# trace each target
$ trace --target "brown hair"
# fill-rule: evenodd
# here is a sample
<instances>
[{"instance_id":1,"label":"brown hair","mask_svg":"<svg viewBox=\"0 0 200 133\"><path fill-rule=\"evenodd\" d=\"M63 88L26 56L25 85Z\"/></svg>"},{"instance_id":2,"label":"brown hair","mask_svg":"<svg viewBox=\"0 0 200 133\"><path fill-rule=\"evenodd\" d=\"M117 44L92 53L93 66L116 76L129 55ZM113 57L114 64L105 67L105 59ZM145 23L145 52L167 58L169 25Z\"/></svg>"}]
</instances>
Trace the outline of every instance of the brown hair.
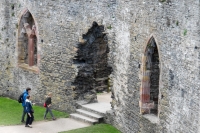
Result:
<instances>
[{"instance_id":1,"label":"brown hair","mask_svg":"<svg viewBox=\"0 0 200 133\"><path fill-rule=\"evenodd\" d=\"M26 95L28 96L25 98L29 99L30 97L30 95Z\"/></svg>"},{"instance_id":2,"label":"brown hair","mask_svg":"<svg viewBox=\"0 0 200 133\"><path fill-rule=\"evenodd\" d=\"M32 89L28 87L27 89L26 87L26 91L28 91Z\"/></svg>"}]
</instances>

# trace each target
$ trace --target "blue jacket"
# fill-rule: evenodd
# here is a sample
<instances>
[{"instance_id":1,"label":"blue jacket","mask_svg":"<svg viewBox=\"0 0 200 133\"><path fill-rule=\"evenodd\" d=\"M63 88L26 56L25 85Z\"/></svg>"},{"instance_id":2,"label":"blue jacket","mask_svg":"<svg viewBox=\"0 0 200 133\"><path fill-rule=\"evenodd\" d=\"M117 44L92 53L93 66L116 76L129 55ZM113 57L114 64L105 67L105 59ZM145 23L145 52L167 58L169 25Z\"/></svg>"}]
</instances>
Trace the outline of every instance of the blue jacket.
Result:
<instances>
[{"instance_id":1,"label":"blue jacket","mask_svg":"<svg viewBox=\"0 0 200 133\"><path fill-rule=\"evenodd\" d=\"M28 93L25 89L23 96L22 106L25 107L25 102L27 95L28 97Z\"/></svg>"},{"instance_id":2,"label":"blue jacket","mask_svg":"<svg viewBox=\"0 0 200 133\"><path fill-rule=\"evenodd\" d=\"M33 110L32 107L32 103L27 99L26 98L25 105L25 112L28 113L33 113L32 110Z\"/></svg>"}]
</instances>

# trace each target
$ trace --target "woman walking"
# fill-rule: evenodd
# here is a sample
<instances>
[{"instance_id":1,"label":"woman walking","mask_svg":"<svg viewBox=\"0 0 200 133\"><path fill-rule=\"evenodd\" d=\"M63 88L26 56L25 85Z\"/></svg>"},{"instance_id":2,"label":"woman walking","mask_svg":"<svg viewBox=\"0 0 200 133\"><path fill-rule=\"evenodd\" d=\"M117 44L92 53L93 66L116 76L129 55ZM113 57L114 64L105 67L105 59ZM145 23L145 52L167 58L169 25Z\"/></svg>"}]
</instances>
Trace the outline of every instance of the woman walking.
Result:
<instances>
[{"instance_id":1,"label":"woman walking","mask_svg":"<svg viewBox=\"0 0 200 133\"><path fill-rule=\"evenodd\" d=\"M30 96L28 95L26 98L25 103L25 107L27 115L27 117L25 127L26 127L32 128L32 125L31 127L34 118L33 114L34 112L32 106L32 104L30 100Z\"/></svg>"},{"instance_id":2,"label":"woman walking","mask_svg":"<svg viewBox=\"0 0 200 133\"><path fill-rule=\"evenodd\" d=\"M52 118L52 120L55 120L56 119L53 114L51 110L51 106L52 102L51 101L52 93L49 93L47 96L46 100L45 101L46 107L46 111L44 115L44 119L46 119L46 116L48 112L49 112Z\"/></svg>"}]
</instances>

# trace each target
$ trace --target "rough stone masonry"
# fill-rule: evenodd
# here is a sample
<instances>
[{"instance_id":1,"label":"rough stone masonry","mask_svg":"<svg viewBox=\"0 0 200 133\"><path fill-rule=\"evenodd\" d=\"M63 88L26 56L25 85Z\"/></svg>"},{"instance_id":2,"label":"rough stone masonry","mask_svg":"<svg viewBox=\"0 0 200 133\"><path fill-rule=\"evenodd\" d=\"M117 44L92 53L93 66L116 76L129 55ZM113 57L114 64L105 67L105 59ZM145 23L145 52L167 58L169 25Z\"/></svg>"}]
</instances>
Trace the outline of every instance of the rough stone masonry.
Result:
<instances>
[{"instance_id":1,"label":"rough stone masonry","mask_svg":"<svg viewBox=\"0 0 200 133\"><path fill-rule=\"evenodd\" d=\"M99 26L96 22L93 22L92 28L89 29L87 33L83 35L83 38L80 38L80 43L76 45L77 51L77 56L75 56L74 60L74 64L77 65L78 73L77 77L76 77L74 82L72 83L74 86L74 99L79 101L83 99L86 103L97 102L97 98L96 93L105 91L109 91L108 80L109 80L109 76L111 73L111 69L108 65L107 56L108 51L109 53L107 37L103 26Z\"/></svg>"},{"instance_id":2,"label":"rough stone masonry","mask_svg":"<svg viewBox=\"0 0 200 133\"><path fill-rule=\"evenodd\" d=\"M200 110L199 104L200 78L200 55L200 23L199 19L200 3L198 0L126 0L1 0L0 3L0 45L0 96L7 96L16 99L26 87L31 87L35 102L40 105L43 103L45 95L50 91L54 94L53 99L54 107L60 110L71 112L75 110L77 100L84 100L89 97L93 103L97 90L111 86L112 96L113 100L111 104L113 108L112 112L108 112L107 121L112 124L124 133L196 133L200 132L199 114ZM32 15L28 22L32 31L35 27L34 39L33 43L35 47L27 51L28 42L27 37L22 39L21 33L27 36L27 31L21 29L25 28L22 20L27 11ZM88 43L87 36L90 31L93 27L93 21L103 30L98 33L102 38L93 38L95 43ZM151 38L155 39L156 49L148 56L149 44ZM149 60L152 60L152 64L156 63L156 70L153 68L155 65L150 65L148 74L146 70ZM84 80L84 76L80 78L81 70L83 73L92 84ZM81 48L75 46L85 41L86 44ZM80 64L87 66L92 69L88 72L86 67L80 68ZM160 80L155 84L151 84L154 80L153 76ZM85 49L88 54L81 54L77 57L78 52L82 53ZM154 85L158 86L156 91L151 87ZM34 60L33 67L28 63ZM95 49L89 50L93 45ZM97 40L102 39L102 44ZM153 58L160 60L155 62ZM108 71L102 75L102 71ZM150 55L154 55L152 59Z\"/></svg>"}]
</instances>

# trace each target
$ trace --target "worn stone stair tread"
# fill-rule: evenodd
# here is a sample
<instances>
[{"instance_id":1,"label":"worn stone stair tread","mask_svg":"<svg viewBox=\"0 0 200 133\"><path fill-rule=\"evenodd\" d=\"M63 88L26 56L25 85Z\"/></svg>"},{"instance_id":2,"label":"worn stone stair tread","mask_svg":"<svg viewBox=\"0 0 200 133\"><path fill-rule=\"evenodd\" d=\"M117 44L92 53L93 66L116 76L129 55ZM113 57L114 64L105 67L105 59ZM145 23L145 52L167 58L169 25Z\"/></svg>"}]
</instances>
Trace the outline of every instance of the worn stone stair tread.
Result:
<instances>
[{"instance_id":1,"label":"worn stone stair tread","mask_svg":"<svg viewBox=\"0 0 200 133\"><path fill-rule=\"evenodd\" d=\"M74 113L75 114L70 114L71 117L76 118L82 120L86 122L93 123L98 123L98 120L93 119L86 116L84 116L80 114Z\"/></svg>"},{"instance_id":2,"label":"worn stone stair tread","mask_svg":"<svg viewBox=\"0 0 200 133\"><path fill-rule=\"evenodd\" d=\"M82 109L95 113L99 114L100 115L105 116L106 112L106 111L111 110L111 105L108 103L93 103L89 104L81 105Z\"/></svg>"},{"instance_id":3,"label":"worn stone stair tread","mask_svg":"<svg viewBox=\"0 0 200 133\"><path fill-rule=\"evenodd\" d=\"M91 116L98 119L99 119L104 117L100 115L95 113L91 112L81 109L80 109L75 110L79 113L89 116Z\"/></svg>"}]
</instances>

